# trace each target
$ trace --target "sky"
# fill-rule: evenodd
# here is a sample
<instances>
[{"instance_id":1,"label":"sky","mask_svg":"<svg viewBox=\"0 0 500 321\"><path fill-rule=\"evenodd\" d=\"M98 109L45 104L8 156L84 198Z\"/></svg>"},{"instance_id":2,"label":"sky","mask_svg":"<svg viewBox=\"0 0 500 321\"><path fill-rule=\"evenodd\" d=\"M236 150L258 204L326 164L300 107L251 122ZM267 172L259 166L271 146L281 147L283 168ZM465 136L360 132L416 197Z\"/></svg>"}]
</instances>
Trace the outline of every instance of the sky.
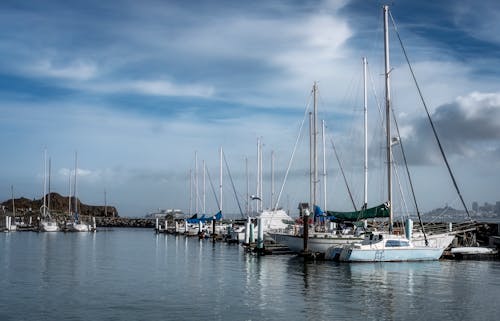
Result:
<instances>
[{"instance_id":1,"label":"sky","mask_svg":"<svg viewBox=\"0 0 500 321\"><path fill-rule=\"evenodd\" d=\"M263 142L264 207L269 207L282 189L279 205L296 213L297 203L309 201L308 111L312 108L311 91L314 81L318 84L318 115L326 123L326 175L320 175L321 204L326 179L326 206L332 210L353 210L332 146L333 142L357 205L363 204L363 91L362 56L368 59L369 206L386 200L383 126L378 105L383 105L383 50L382 1L351 0L309 1L93 1L4 1L0 3L0 129L2 148L0 160L0 200L10 199L12 185L15 197L39 198L43 195L44 149L50 158L51 190L67 196L78 152L77 195L86 204L103 205L105 190L108 204L116 206L121 216L141 216L161 208L176 208L188 212L216 213L220 170L219 147L224 150L222 212L238 216L247 203L247 184L252 195L256 193L257 138ZM494 0L392 1L390 11L466 204L500 201L500 37L500 5ZM445 206L461 207L441 157L394 30L391 25L390 47L392 104L421 210ZM399 178L394 190L409 193L399 150L394 150ZM207 168L203 187L203 162ZM320 152L320 174L324 157Z\"/></svg>"}]
</instances>

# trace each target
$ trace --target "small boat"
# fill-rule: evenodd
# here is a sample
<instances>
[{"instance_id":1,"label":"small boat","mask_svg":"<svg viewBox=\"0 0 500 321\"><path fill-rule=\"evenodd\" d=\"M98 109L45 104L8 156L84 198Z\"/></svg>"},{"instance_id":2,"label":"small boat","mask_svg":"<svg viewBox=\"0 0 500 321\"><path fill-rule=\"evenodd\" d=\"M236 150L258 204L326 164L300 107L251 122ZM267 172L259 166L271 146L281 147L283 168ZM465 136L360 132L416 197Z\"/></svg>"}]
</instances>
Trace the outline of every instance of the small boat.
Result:
<instances>
[{"instance_id":1,"label":"small boat","mask_svg":"<svg viewBox=\"0 0 500 321\"><path fill-rule=\"evenodd\" d=\"M56 232L60 230L58 225L57 222L56 222L52 220L44 220L40 222L40 230L44 232Z\"/></svg>"},{"instance_id":2,"label":"small boat","mask_svg":"<svg viewBox=\"0 0 500 321\"><path fill-rule=\"evenodd\" d=\"M363 242L346 245L341 248L330 248L325 255L325 259L337 260L347 262L380 262L403 261L421 261L438 260L442 255L444 248L440 247L420 246L416 246L404 236L385 233L371 233L366 235Z\"/></svg>"}]
</instances>

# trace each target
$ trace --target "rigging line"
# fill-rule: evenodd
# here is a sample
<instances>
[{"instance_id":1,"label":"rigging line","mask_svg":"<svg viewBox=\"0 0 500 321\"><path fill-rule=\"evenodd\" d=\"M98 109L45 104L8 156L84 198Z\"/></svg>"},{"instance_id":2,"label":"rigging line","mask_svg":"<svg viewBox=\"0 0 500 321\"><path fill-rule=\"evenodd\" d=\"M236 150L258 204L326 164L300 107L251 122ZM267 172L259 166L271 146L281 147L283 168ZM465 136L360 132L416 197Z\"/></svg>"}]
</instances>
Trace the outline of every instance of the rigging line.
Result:
<instances>
[{"instance_id":1,"label":"rigging line","mask_svg":"<svg viewBox=\"0 0 500 321\"><path fill-rule=\"evenodd\" d=\"M357 212L358 211L354 201L353 196L349 187L345 174L344 170L335 146L332 138L330 136L330 142L331 144L338 163L348 192L349 196L355 211Z\"/></svg>"},{"instance_id":2,"label":"rigging line","mask_svg":"<svg viewBox=\"0 0 500 321\"><path fill-rule=\"evenodd\" d=\"M421 228L424 236L425 244L427 246L428 246L428 242L424 226L419 209L417 202L415 193L407 161L406 155L401 137L397 120L396 119L394 110L391 106L391 110L393 114L393 117L397 134L399 138L399 143L401 150L402 155L406 170L413 199L415 207Z\"/></svg>"},{"instance_id":3,"label":"rigging line","mask_svg":"<svg viewBox=\"0 0 500 321\"><path fill-rule=\"evenodd\" d=\"M405 59L407 63L415 85L417 89L420 98L425 110L433 132L435 138L438 144L439 149L447 168L455 188L469 219L471 219L471 217L455 178L452 171L439 138L437 132L425 101L421 90L416 78L415 74L409 60L406 50L404 46L398 30L394 19L391 12L389 12L391 19L393 25L399 42L403 52Z\"/></svg>"},{"instance_id":4,"label":"rigging line","mask_svg":"<svg viewBox=\"0 0 500 321\"><path fill-rule=\"evenodd\" d=\"M219 210L220 212L221 210L221 206L217 197L217 194L212 181L208 168L206 168L206 170L209 181L212 191L213 192L216 203Z\"/></svg>"},{"instance_id":5,"label":"rigging line","mask_svg":"<svg viewBox=\"0 0 500 321\"><path fill-rule=\"evenodd\" d=\"M279 203L284 189L293 160L302 132L308 113L308 111L310 107L312 96L312 89L309 96L309 99L306 105L303 118L299 128L299 132L296 139L289 162L288 163L287 170L286 170L282 185L276 201L275 206L277 208L279 207Z\"/></svg>"},{"instance_id":6,"label":"rigging line","mask_svg":"<svg viewBox=\"0 0 500 321\"><path fill-rule=\"evenodd\" d=\"M225 163L233 190L238 206L242 219L244 216L239 200L234 183L232 177L228 164L226 157L224 152L222 151L223 158Z\"/></svg>"}]
</instances>

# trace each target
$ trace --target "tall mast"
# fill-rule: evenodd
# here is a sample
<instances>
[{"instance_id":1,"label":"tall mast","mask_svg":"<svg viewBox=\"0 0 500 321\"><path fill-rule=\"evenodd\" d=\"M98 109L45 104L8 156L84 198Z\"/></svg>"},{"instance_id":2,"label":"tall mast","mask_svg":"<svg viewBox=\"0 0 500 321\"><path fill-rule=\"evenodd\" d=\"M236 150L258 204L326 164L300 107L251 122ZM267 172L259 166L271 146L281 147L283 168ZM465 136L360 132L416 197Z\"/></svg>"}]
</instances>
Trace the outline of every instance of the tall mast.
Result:
<instances>
[{"instance_id":1,"label":"tall mast","mask_svg":"<svg viewBox=\"0 0 500 321\"><path fill-rule=\"evenodd\" d=\"M206 167L205 160L202 161L203 171L203 194L202 207L203 213L206 213Z\"/></svg>"},{"instance_id":2,"label":"tall mast","mask_svg":"<svg viewBox=\"0 0 500 321\"><path fill-rule=\"evenodd\" d=\"M313 125L313 182L313 190L312 201L313 205L312 210L314 214L315 207L317 203L317 191L318 173L317 142L317 84L318 83L314 82L313 89L314 105L312 125Z\"/></svg>"},{"instance_id":3,"label":"tall mast","mask_svg":"<svg viewBox=\"0 0 500 321\"><path fill-rule=\"evenodd\" d=\"M49 156L49 160L48 179L48 201L47 206L49 210L50 211L51 191L51 159Z\"/></svg>"},{"instance_id":4,"label":"tall mast","mask_svg":"<svg viewBox=\"0 0 500 321\"><path fill-rule=\"evenodd\" d=\"M47 172L46 174L47 168L47 151L48 150L44 149L44 171L43 190L43 212L42 214L44 218L46 215L46 192L47 176Z\"/></svg>"},{"instance_id":5,"label":"tall mast","mask_svg":"<svg viewBox=\"0 0 500 321\"><path fill-rule=\"evenodd\" d=\"M74 206L74 210L75 214L78 214L78 208L77 191L77 172L78 168L77 157L77 151L75 151L75 170L74 187L74 202L75 202Z\"/></svg>"},{"instance_id":6,"label":"tall mast","mask_svg":"<svg viewBox=\"0 0 500 321\"><path fill-rule=\"evenodd\" d=\"M393 215L392 192L392 161L391 138L391 129L390 106L391 97L390 96L390 80L389 78L390 74L389 51L389 42L388 19L388 12L389 8L386 4L383 8L384 16L384 46L385 68L385 89L386 121L386 128L387 168L388 188L389 218L389 232L392 232L393 226Z\"/></svg>"},{"instance_id":7,"label":"tall mast","mask_svg":"<svg viewBox=\"0 0 500 321\"><path fill-rule=\"evenodd\" d=\"M326 176L327 178L326 159L326 139L325 122L326 121L322 120L322 138L323 158L323 193L324 199L323 208L326 212L327 208L327 183Z\"/></svg>"},{"instance_id":8,"label":"tall mast","mask_svg":"<svg viewBox=\"0 0 500 321\"><path fill-rule=\"evenodd\" d=\"M367 207L368 189L367 185L368 183L368 138L367 129L368 125L367 108L367 62L366 57L363 57L363 71L364 93L364 202L363 206L366 210Z\"/></svg>"},{"instance_id":9,"label":"tall mast","mask_svg":"<svg viewBox=\"0 0 500 321\"><path fill-rule=\"evenodd\" d=\"M314 182L313 173L313 122L313 112L309 112L309 137L310 149L309 153L310 169L309 173L310 181L310 206L311 210L314 205L313 188L313 180Z\"/></svg>"},{"instance_id":10,"label":"tall mast","mask_svg":"<svg viewBox=\"0 0 500 321\"><path fill-rule=\"evenodd\" d=\"M193 176L192 169L190 169L189 174L189 187L190 191L189 198L189 212L190 216L192 214L192 210L193 188Z\"/></svg>"},{"instance_id":11,"label":"tall mast","mask_svg":"<svg viewBox=\"0 0 500 321\"><path fill-rule=\"evenodd\" d=\"M220 171L219 184L220 202L220 207L219 209L222 213L223 203L223 177L222 173L223 165L222 167L223 157L223 149L221 145L220 150Z\"/></svg>"},{"instance_id":12,"label":"tall mast","mask_svg":"<svg viewBox=\"0 0 500 321\"><path fill-rule=\"evenodd\" d=\"M194 178L195 196L195 213L199 213L199 209L198 204L199 196L198 191L199 193L198 184L198 172L197 155L197 151L195 151L195 167Z\"/></svg>"},{"instance_id":13,"label":"tall mast","mask_svg":"<svg viewBox=\"0 0 500 321\"><path fill-rule=\"evenodd\" d=\"M260 192L260 196L259 194L261 200L259 202L260 205L259 210L261 213L263 210L263 148L262 141L260 141L260 145L259 162L260 166L259 164L260 171L259 176L260 176L259 181L260 186L259 188Z\"/></svg>"},{"instance_id":14,"label":"tall mast","mask_svg":"<svg viewBox=\"0 0 500 321\"><path fill-rule=\"evenodd\" d=\"M260 139L258 136L257 141L257 173L256 178L257 180L256 185L257 183L256 190L257 202L256 211L259 212L260 210L260 205L259 203L261 198L260 191L260 147L261 147L260 143Z\"/></svg>"},{"instance_id":15,"label":"tall mast","mask_svg":"<svg viewBox=\"0 0 500 321\"><path fill-rule=\"evenodd\" d=\"M271 204L270 209L273 210L274 210L274 198L275 194L274 185L274 151L275 150L271 151Z\"/></svg>"}]
</instances>

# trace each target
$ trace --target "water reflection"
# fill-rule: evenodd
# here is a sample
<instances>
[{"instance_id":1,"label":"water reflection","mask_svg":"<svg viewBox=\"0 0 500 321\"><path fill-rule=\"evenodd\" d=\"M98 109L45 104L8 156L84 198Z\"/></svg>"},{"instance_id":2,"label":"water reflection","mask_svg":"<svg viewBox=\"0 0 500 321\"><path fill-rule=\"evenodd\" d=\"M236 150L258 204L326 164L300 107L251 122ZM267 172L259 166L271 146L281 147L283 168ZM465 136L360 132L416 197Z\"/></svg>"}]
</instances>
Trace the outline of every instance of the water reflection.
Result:
<instances>
[{"instance_id":1,"label":"water reflection","mask_svg":"<svg viewBox=\"0 0 500 321\"><path fill-rule=\"evenodd\" d=\"M134 320L141 319L280 320L304 320L459 319L495 319L500 278L500 262L450 262L351 264L328 262L307 262L296 256L269 256L259 257L245 252L241 246L170 235L155 235L149 230L129 229L99 232L95 234L63 233L22 233L0 236L0 269L2 290L0 296L0 320L8 319L2 311L11 311L21 319L81 319L82 314L87 319Z\"/></svg>"}]
</instances>

